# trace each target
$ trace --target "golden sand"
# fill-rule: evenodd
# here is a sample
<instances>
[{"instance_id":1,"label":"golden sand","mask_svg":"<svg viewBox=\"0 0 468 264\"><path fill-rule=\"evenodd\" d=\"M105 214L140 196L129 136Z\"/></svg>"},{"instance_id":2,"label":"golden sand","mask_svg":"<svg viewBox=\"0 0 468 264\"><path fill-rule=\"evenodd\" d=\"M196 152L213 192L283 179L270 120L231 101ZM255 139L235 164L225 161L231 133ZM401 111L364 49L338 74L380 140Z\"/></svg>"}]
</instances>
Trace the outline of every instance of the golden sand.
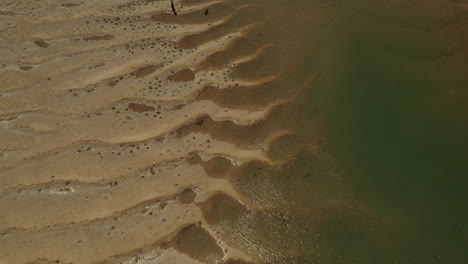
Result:
<instances>
[{"instance_id":1,"label":"golden sand","mask_svg":"<svg viewBox=\"0 0 468 264\"><path fill-rule=\"evenodd\" d=\"M228 180L207 173L203 166L189 162L196 156L204 160L222 157L237 165L254 160L269 162L265 152L268 142L255 148L243 147L213 137L207 132L183 129L189 125L204 126L200 118L206 117L215 122L229 121L241 126L253 125L266 117L279 102L260 105L256 109L226 108L209 99L197 99L198 93L207 86L221 89L254 86L271 80L275 76L253 80L244 80L230 77L233 66L256 59L258 51L238 57L222 67L206 67L207 59L243 38L244 31L256 25L249 25L216 37L206 39L194 47L181 49L185 39L207 32L231 19L236 8L208 16L204 11L221 1L190 1L186 4L176 0L177 18L173 15L169 1L130 0L66 2L55 0L39 1L5 1L1 3L0 24L2 35L0 54L1 59L0 136L0 213L0 263L219 263L223 261L250 261L256 258L239 250L231 243L222 239L205 220L199 205L216 195L224 194L242 203L240 195Z\"/></svg>"}]
</instances>

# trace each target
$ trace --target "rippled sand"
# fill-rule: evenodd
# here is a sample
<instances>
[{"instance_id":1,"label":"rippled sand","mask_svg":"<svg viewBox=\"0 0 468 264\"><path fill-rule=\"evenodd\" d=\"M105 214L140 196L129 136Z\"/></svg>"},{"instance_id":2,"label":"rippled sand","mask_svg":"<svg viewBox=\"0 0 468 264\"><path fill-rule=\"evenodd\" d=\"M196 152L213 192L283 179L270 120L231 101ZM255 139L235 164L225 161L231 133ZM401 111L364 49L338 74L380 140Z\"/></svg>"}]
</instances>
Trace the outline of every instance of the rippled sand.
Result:
<instances>
[{"instance_id":1,"label":"rippled sand","mask_svg":"<svg viewBox=\"0 0 468 264\"><path fill-rule=\"evenodd\" d=\"M468 81L465 69L467 59L465 18L468 3L438 0L426 5L420 13L410 12L420 1L381 3L366 0L344 1L302 0L298 1L204 0L174 1L174 11L169 0L94 0L74 1L52 0L0 0L0 264L33 263L231 263L288 263L411 263L412 257L400 257L399 245L421 240L405 239L405 219L367 201L355 186L349 167L340 161L340 140L352 134L338 125L356 106L347 106L340 94L359 94L359 90L341 91L340 84L369 75L358 71L362 42L369 51L376 47L383 50L375 59L392 68L392 63L409 72L402 82L419 78L439 88L449 83L456 94ZM457 95L434 89L443 95L439 102L456 107ZM431 95L413 101L417 107L432 110ZM375 262L373 250L387 262ZM461 20L450 20L455 13Z\"/></svg>"},{"instance_id":2,"label":"rippled sand","mask_svg":"<svg viewBox=\"0 0 468 264\"><path fill-rule=\"evenodd\" d=\"M0 242L0 263L117 263L137 261L141 263L217 263L223 260L253 260L253 256L246 254L219 236L207 222L199 205L216 195L222 194L241 202L238 192L228 180L208 174L201 164L206 160L222 157L237 165L254 160L269 162L264 152L266 142L255 147L239 146L203 131L182 132L192 124L203 127L205 117L210 118L206 122L231 122L239 126L249 126L265 118L279 102L270 102L251 109L222 106L212 100L195 99L198 94L207 86L221 90L241 86L252 86L272 80L274 76L257 79L245 80L230 77L233 66L256 59L256 51L239 56L216 68L204 66L207 59L240 39L253 25L248 25L219 36L207 38L192 47L178 47L188 38L202 34L226 22L241 7L232 9L218 4L223 13L205 15L205 10L221 1L192 1L188 4L176 2L177 17L173 16L170 1L100 1L66 2L52 1L1 1L1 92L0 103L1 129L0 226L2 234Z\"/></svg>"}]
</instances>

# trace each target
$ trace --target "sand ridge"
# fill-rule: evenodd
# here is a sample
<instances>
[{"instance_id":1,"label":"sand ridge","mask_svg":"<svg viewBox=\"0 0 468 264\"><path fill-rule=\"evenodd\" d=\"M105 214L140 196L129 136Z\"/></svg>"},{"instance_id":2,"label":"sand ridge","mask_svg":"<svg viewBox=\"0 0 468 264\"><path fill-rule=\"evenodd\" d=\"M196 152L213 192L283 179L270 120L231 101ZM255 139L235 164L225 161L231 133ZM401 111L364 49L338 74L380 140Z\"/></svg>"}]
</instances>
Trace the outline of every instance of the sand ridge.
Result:
<instances>
[{"instance_id":1,"label":"sand ridge","mask_svg":"<svg viewBox=\"0 0 468 264\"><path fill-rule=\"evenodd\" d=\"M278 100L249 109L222 106L209 99L199 100L196 96L209 85L221 91L270 83L276 79L275 75L249 79L231 77L236 66L257 59L268 45L249 54L231 59L230 63L219 67L205 67L204 63L211 57L230 46L259 24L252 23L204 40L201 44L187 49L178 46L193 35L198 39L206 32L215 31L241 13L248 5L232 8L221 1L200 1L196 3L176 1L177 19L173 19L169 2L161 0L119 0L110 2L89 0L79 2L50 0L38 2L4 0L0 6L1 38L0 97L0 210L4 216L0 219L0 262L11 263L220 263L233 260L253 261L255 257L245 253L227 239L219 237L206 220L200 205L220 194L226 195L243 204L242 196L229 180L208 175L203 166L189 162L195 155L207 161L221 156L237 167L252 161L271 163L265 152L275 135L267 136L259 146L245 147L196 131L179 136L181 129L192 124L203 125L199 120L206 117L215 122L230 122L236 126L248 127L263 122L275 108L287 102ZM223 10L220 14L209 16L203 13L209 8ZM197 252L194 247L200 243L206 245L206 252Z\"/></svg>"}]
</instances>

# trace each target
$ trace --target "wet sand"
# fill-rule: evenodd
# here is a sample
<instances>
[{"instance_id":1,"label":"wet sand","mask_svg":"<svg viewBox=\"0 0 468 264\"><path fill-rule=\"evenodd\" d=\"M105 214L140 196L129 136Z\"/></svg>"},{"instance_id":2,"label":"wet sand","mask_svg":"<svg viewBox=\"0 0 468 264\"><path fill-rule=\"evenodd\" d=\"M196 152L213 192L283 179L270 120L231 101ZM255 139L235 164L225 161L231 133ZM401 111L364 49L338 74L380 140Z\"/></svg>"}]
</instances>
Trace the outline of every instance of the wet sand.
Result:
<instances>
[{"instance_id":1,"label":"wet sand","mask_svg":"<svg viewBox=\"0 0 468 264\"><path fill-rule=\"evenodd\" d=\"M374 1L196 0L174 1L175 16L169 0L58 1L50 0L40 2L0 0L0 263L325 263L465 263L464 246L468 241L465 186L468 123L465 116L468 75L467 3L447 1Z\"/></svg>"}]
</instances>

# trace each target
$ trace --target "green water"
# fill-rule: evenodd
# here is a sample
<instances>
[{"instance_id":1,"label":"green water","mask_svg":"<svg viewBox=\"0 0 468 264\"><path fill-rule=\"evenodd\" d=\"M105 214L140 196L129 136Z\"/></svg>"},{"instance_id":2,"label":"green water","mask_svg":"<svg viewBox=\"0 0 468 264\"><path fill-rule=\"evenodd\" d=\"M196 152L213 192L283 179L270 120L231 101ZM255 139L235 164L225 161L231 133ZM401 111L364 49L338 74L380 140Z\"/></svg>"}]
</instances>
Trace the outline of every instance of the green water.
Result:
<instances>
[{"instance_id":1,"label":"green water","mask_svg":"<svg viewBox=\"0 0 468 264\"><path fill-rule=\"evenodd\" d=\"M222 216L209 220L222 226L242 248L265 259L265 263L338 263L457 264L468 263L468 205L468 123L466 117L467 108L468 69L456 28L462 23L449 1L438 1L304 0L255 1L261 8L249 12L240 21L265 21L266 29L250 38L251 43L274 43L277 50L267 67L258 65L239 74L247 76L280 70L283 74L280 84L282 94L297 94L294 104L287 106L267 122L278 123L295 131L296 135L276 141L270 149L271 158L290 160L278 167L252 163L236 174L237 188L259 208L259 212L247 211L227 200L218 201L214 208Z\"/></svg>"},{"instance_id":2,"label":"green water","mask_svg":"<svg viewBox=\"0 0 468 264\"><path fill-rule=\"evenodd\" d=\"M468 244L467 212L468 158L467 124L464 120L464 104L450 95L450 91L458 91L458 96L466 94L466 66L450 59L458 51L447 38L439 21L407 17L413 12L437 13L441 10L419 10L418 6L408 5L406 9L395 9L390 16L403 12L401 18L387 18L384 9L378 14L375 6L361 1L357 13L339 9L343 3L336 3L338 17L334 29L339 43L334 45L340 55L337 63L328 68L329 74L321 85L332 93L320 93L328 104L324 107L329 111L325 125L330 144L337 159L347 186L358 203L367 207L381 219L389 219L390 224L381 231L372 230L372 225L345 215L330 219L324 239L331 254L324 263L407 263L466 263L468 256L465 249ZM310 100L318 100L313 92ZM346 5L353 6L353 1L347 1Z\"/></svg>"}]
</instances>

